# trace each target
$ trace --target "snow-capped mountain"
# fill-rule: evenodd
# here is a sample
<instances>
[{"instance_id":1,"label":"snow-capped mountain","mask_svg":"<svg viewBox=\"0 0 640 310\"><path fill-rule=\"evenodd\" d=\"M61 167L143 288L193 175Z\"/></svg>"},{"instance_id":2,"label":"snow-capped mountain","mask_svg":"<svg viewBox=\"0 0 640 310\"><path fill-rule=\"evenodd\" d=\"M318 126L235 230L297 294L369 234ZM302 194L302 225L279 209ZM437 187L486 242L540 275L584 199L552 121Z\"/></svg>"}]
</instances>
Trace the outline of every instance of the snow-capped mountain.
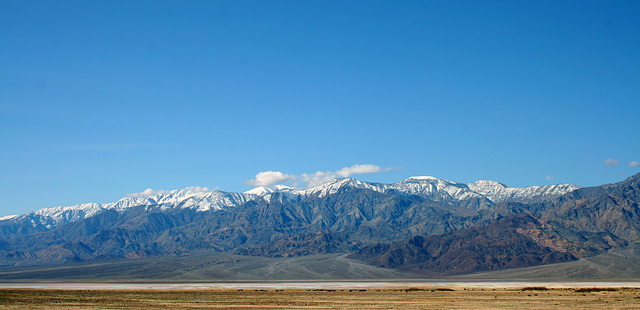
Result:
<instances>
[{"instance_id":1,"label":"snow-capped mountain","mask_svg":"<svg viewBox=\"0 0 640 310\"><path fill-rule=\"evenodd\" d=\"M236 206L255 198L255 195L241 193L227 192L216 190L209 191L207 188L195 187L190 187L185 189L170 191L161 191L148 196L143 193L131 195L120 200L114 204L111 208L118 210L138 206L158 207L162 209L183 208L192 208L198 211L218 210Z\"/></svg>"},{"instance_id":2,"label":"snow-capped mountain","mask_svg":"<svg viewBox=\"0 0 640 310\"><path fill-rule=\"evenodd\" d=\"M477 181L467 184L468 188L479 194L484 196L492 201L496 203L507 201L514 202L538 202L546 199L560 196L579 188L578 186L570 184L562 184L542 186L533 186L522 188L514 188L494 181L484 180Z\"/></svg>"},{"instance_id":3,"label":"snow-capped mountain","mask_svg":"<svg viewBox=\"0 0 640 310\"><path fill-rule=\"evenodd\" d=\"M387 189L388 185L380 183L373 183L360 181L352 178L345 178L343 179L335 179L324 184L314 187L307 189L301 191L301 195L306 197L311 196L315 196L320 198L335 194L342 188L347 187L371 190L377 192L383 192Z\"/></svg>"},{"instance_id":4,"label":"snow-capped mountain","mask_svg":"<svg viewBox=\"0 0 640 310\"><path fill-rule=\"evenodd\" d=\"M447 202L483 198L488 199L491 203L512 202L537 202L546 199L560 196L577 189L581 187L570 184L563 184L543 186L533 186L521 188L510 187L499 182L482 180L466 184L430 177L412 177L406 180L395 183L390 186L394 189L409 194L422 196L437 201Z\"/></svg>"},{"instance_id":5,"label":"snow-capped mountain","mask_svg":"<svg viewBox=\"0 0 640 310\"><path fill-rule=\"evenodd\" d=\"M408 194L421 196L432 200L444 202L449 202L483 198L483 195L473 191L466 184L454 182L429 176L417 176L392 184L392 188L398 191Z\"/></svg>"},{"instance_id":6,"label":"snow-capped mountain","mask_svg":"<svg viewBox=\"0 0 640 310\"><path fill-rule=\"evenodd\" d=\"M560 196L579 188L578 186L567 184L544 186L534 186L522 188L516 188L492 181L479 181L467 184L455 182L428 176L417 176L398 182L390 184L366 182L351 178L335 179L319 186L306 189L298 189L281 185L269 187L259 187L244 193L258 196L270 203L274 198L280 201L286 200L290 202L300 201L308 197L321 198L335 194L344 188L352 188L365 189L384 194L389 191L414 196L419 196L426 199L455 205L471 209L488 208L497 203L508 202L530 203Z\"/></svg>"},{"instance_id":7,"label":"snow-capped mountain","mask_svg":"<svg viewBox=\"0 0 640 310\"><path fill-rule=\"evenodd\" d=\"M257 195L242 193L225 192L216 190L210 191L206 188L198 187L189 187L181 190L151 192L149 191L129 195L113 203L102 204L94 203L80 204L72 206L62 206L42 209L18 216L7 216L0 219L0 223L4 221L23 222L28 222L34 227L40 227L44 230L49 229L96 215L106 210L113 210L120 211L139 206L164 210L179 208L191 208L198 211L218 210L237 206L257 197Z\"/></svg>"},{"instance_id":8,"label":"snow-capped mountain","mask_svg":"<svg viewBox=\"0 0 640 310\"><path fill-rule=\"evenodd\" d=\"M367 189L378 192L384 192L388 186L387 184L372 183L360 181L352 178L345 178L341 179L334 179L326 183L310 188L304 189L289 187L284 185L266 186L257 187L251 190L244 192L244 194L255 195L270 202L273 197L277 196L280 200L285 199L290 201L294 201L306 198L307 197L315 197L322 198L337 193L342 187L347 187Z\"/></svg>"},{"instance_id":9,"label":"snow-capped mountain","mask_svg":"<svg viewBox=\"0 0 640 310\"><path fill-rule=\"evenodd\" d=\"M402 181L390 184L366 182L351 178L335 179L324 184L307 189L297 189L281 185L273 187L259 187L244 193L268 198L276 193L281 194L291 199L299 199L312 196L320 198L337 193L341 188L346 187L365 189L383 193L389 190L393 190L410 195L415 195L439 202L454 202L475 199L487 198L489 204L504 202L536 202L546 199L560 196L579 188L578 186L570 184L563 184L543 186L535 186L520 188L510 187L499 182L482 180L466 184L446 180L428 176L415 176Z\"/></svg>"},{"instance_id":10,"label":"snow-capped mountain","mask_svg":"<svg viewBox=\"0 0 640 310\"><path fill-rule=\"evenodd\" d=\"M189 208L198 211L212 211L236 207L249 201L263 199L270 203L274 196L281 200L296 201L310 197L322 198L336 193L341 189L346 187L364 189L382 193L392 190L409 195L416 195L428 199L441 202L452 203L475 199L486 199L488 204L510 201L515 202L536 202L565 194L580 187L568 184L514 188L497 182L483 180L466 184L425 176L418 176L390 184L366 182L350 178L336 179L312 188L302 189L279 185L267 187L258 187L243 193L226 192L199 187L193 187L170 191L148 191L129 195L113 203L102 204L92 203L63 207L46 208L18 216L7 216L0 218L0 222L24 222L41 230L45 230L93 216L107 210L120 211L139 206L161 210L169 210Z\"/></svg>"}]
</instances>

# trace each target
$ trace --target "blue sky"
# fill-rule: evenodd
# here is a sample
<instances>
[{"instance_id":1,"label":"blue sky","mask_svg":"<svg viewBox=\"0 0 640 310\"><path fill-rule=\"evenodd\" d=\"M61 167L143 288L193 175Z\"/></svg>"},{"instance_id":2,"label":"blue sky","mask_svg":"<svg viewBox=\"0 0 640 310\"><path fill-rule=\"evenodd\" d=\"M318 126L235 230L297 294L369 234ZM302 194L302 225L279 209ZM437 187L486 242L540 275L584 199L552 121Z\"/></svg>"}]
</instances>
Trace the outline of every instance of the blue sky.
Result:
<instances>
[{"instance_id":1,"label":"blue sky","mask_svg":"<svg viewBox=\"0 0 640 310\"><path fill-rule=\"evenodd\" d=\"M107 203L148 188L170 190L194 185L229 191L247 191L254 184L283 181L301 186L310 184L313 177L350 176L369 181L394 182L416 175L429 175L464 183L486 178L517 187L561 183L589 186L619 181L640 171L640 8L636 1L147 1L0 1L0 215L18 214L46 207L91 202Z\"/></svg>"}]
</instances>

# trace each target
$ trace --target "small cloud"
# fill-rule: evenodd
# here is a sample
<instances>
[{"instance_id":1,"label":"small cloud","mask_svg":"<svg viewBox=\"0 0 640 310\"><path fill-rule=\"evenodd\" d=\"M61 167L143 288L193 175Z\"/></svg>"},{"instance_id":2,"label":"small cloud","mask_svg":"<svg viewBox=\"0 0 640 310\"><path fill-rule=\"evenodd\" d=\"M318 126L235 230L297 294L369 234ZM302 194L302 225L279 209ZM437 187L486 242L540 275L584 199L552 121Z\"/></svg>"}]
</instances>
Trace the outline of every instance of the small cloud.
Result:
<instances>
[{"instance_id":1,"label":"small cloud","mask_svg":"<svg viewBox=\"0 0 640 310\"><path fill-rule=\"evenodd\" d=\"M285 174L281 172L277 171L265 171L257 174L255 179L245 181L244 183L248 185L257 186L268 186L282 183L295 180L297 178L293 175Z\"/></svg>"},{"instance_id":2,"label":"small cloud","mask_svg":"<svg viewBox=\"0 0 640 310\"><path fill-rule=\"evenodd\" d=\"M169 191L161 190L156 191L150 188L149 188L145 190L146 191L136 193L126 194L127 197L139 198L143 198L153 196L169 193L167 192Z\"/></svg>"},{"instance_id":3,"label":"small cloud","mask_svg":"<svg viewBox=\"0 0 640 310\"><path fill-rule=\"evenodd\" d=\"M182 190L181 191L185 193L196 194L200 193L209 192L209 188L208 187L204 187L196 186L194 187L188 187ZM166 191L161 191L164 193L166 193Z\"/></svg>"},{"instance_id":4,"label":"small cloud","mask_svg":"<svg viewBox=\"0 0 640 310\"><path fill-rule=\"evenodd\" d=\"M605 160L604 163L607 167L617 166L619 163L619 161L614 159L610 159L612 158Z\"/></svg>"},{"instance_id":5,"label":"small cloud","mask_svg":"<svg viewBox=\"0 0 640 310\"><path fill-rule=\"evenodd\" d=\"M547 175L546 178L547 181L551 181L555 180L555 176L551 175Z\"/></svg>"},{"instance_id":6,"label":"small cloud","mask_svg":"<svg viewBox=\"0 0 640 310\"><path fill-rule=\"evenodd\" d=\"M630 162L625 166L630 167L638 167L640 166L640 162L636 161L632 161Z\"/></svg>"},{"instance_id":7,"label":"small cloud","mask_svg":"<svg viewBox=\"0 0 640 310\"><path fill-rule=\"evenodd\" d=\"M330 172L332 171L324 172L318 171L318 172L311 174L302 174L301 178L302 182L306 183L306 187L313 187L330 181L333 179L337 178L338 176L336 172Z\"/></svg>"},{"instance_id":8,"label":"small cloud","mask_svg":"<svg viewBox=\"0 0 640 310\"><path fill-rule=\"evenodd\" d=\"M389 171L395 169L390 167L385 168L374 165L368 164L361 165L357 164L350 167L346 167L336 171L336 175L343 177L348 177L354 174L364 174L384 172Z\"/></svg>"},{"instance_id":9,"label":"small cloud","mask_svg":"<svg viewBox=\"0 0 640 310\"><path fill-rule=\"evenodd\" d=\"M354 174L362 174L377 173L401 169L400 167L386 167L386 168L374 165L367 164L362 165L357 164L352 166L343 168L337 171L328 171L324 172L320 171L312 174L302 174L300 178L302 182L306 183L306 187L313 187L327 182L333 179L338 178L344 178L349 177Z\"/></svg>"},{"instance_id":10,"label":"small cloud","mask_svg":"<svg viewBox=\"0 0 640 310\"><path fill-rule=\"evenodd\" d=\"M287 182L297 180L304 184L303 187L313 187L330 181L336 178L344 178L349 177L354 174L362 174L377 173L401 169L400 167L383 167L367 164L361 165L357 164L352 166L343 168L337 171L319 171L311 174L305 173L299 176L291 175L276 171L269 171L261 172L256 175L255 179L244 181L244 184L254 186L268 186Z\"/></svg>"}]
</instances>

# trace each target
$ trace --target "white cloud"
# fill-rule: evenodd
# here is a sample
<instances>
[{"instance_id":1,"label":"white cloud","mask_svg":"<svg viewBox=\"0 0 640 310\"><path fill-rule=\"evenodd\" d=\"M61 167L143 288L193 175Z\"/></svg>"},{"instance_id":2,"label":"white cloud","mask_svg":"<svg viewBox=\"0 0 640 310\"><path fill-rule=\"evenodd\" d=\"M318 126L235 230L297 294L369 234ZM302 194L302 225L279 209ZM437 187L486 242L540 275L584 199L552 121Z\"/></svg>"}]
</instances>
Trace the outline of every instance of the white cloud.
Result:
<instances>
[{"instance_id":1,"label":"white cloud","mask_svg":"<svg viewBox=\"0 0 640 310\"><path fill-rule=\"evenodd\" d=\"M323 172L319 171L313 174L302 174L301 179L306 185L306 187L313 187L327 182L338 177L339 177L336 172Z\"/></svg>"},{"instance_id":2,"label":"white cloud","mask_svg":"<svg viewBox=\"0 0 640 310\"><path fill-rule=\"evenodd\" d=\"M182 190L183 192L195 194L207 192L209 192L209 188L208 187L204 187L197 186L193 187L188 187ZM167 191L163 191L161 192L165 192Z\"/></svg>"},{"instance_id":3,"label":"white cloud","mask_svg":"<svg viewBox=\"0 0 640 310\"><path fill-rule=\"evenodd\" d=\"M348 177L354 174L361 174L376 173L388 171L394 169L389 167L388 168L384 168L374 165L369 164L359 165L357 164L350 167L345 167L336 172L336 174L342 177Z\"/></svg>"},{"instance_id":4,"label":"white cloud","mask_svg":"<svg viewBox=\"0 0 640 310\"><path fill-rule=\"evenodd\" d=\"M162 190L154 191L153 189L149 188L145 190L146 191L136 193L126 194L127 197L139 198L143 198L152 196L164 194L168 193L168 191Z\"/></svg>"},{"instance_id":5,"label":"white cloud","mask_svg":"<svg viewBox=\"0 0 640 310\"><path fill-rule=\"evenodd\" d=\"M609 167L613 166L617 166L619 163L619 161L614 159L610 159L612 158L606 160L605 159L604 164Z\"/></svg>"},{"instance_id":6,"label":"white cloud","mask_svg":"<svg viewBox=\"0 0 640 310\"><path fill-rule=\"evenodd\" d=\"M319 185L327 182L333 179L338 178L344 178L349 177L354 174L364 174L384 172L401 168L397 167L388 167L384 168L379 166L367 164L363 165L356 164L350 167L346 167L334 172L335 171L328 171L324 172L320 171L312 174L302 174L300 178L302 182L306 183L306 187L311 187Z\"/></svg>"},{"instance_id":7,"label":"white cloud","mask_svg":"<svg viewBox=\"0 0 640 310\"><path fill-rule=\"evenodd\" d=\"M343 168L337 171L319 171L311 174L305 173L299 176L291 175L276 171L269 171L261 172L256 175L255 179L244 181L245 184L253 186L268 186L298 180L303 187L313 187L330 181L336 178L344 178L349 177L354 174L364 174L385 172L387 171L401 169L400 167L383 167L367 164L361 165L357 164L352 166Z\"/></svg>"},{"instance_id":8,"label":"white cloud","mask_svg":"<svg viewBox=\"0 0 640 310\"><path fill-rule=\"evenodd\" d=\"M547 175L546 178L547 181L551 181L555 180L555 176L551 175Z\"/></svg>"},{"instance_id":9,"label":"white cloud","mask_svg":"<svg viewBox=\"0 0 640 310\"><path fill-rule=\"evenodd\" d=\"M636 161L632 161L630 162L625 166L630 167L638 167L640 166L640 162Z\"/></svg>"},{"instance_id":10,"label":"white cloud","mask_svg":"<svg viewBox=\"0 0 640 310\"><path fill-rule=\"evenodd\" d=\"M277 171L265 171L257 174L255 179L245 181L244 183L248 185L257 186L268 186L282 183L295 180L297 178L293 175L285 174L281 172Z\"/></svg>"}]
</instances>

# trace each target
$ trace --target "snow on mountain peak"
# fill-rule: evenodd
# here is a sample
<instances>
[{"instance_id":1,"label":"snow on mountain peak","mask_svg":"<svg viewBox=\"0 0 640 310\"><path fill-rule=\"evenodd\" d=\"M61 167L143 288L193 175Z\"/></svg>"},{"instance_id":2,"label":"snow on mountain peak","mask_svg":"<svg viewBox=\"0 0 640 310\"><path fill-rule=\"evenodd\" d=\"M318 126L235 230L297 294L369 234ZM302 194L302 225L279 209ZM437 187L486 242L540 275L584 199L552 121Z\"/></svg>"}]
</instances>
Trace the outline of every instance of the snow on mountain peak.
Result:
<instances>
[{"instance_id":1,"label":"snow on mountain peak","mask_svg":"<svg viewBox=\"0 0 640 310\"><path fill-rule=\"evenodd\" d=\"M467 184L470 189L486 197L496 203L505 201L520 202L538 202L548 198L555 197L562 195L579 188L578 186L570 184L564 184L541 186L533 186L521 188L510 187L504 184L498 182L485 180L482 180Z\"/></svg>"},{"instance_id":2,"label":"snow on mountain peak","mask_svg":"<svg viewBox=\"0 0 640 310\"><path fill-rule=\"evenodd\" d=\"M471 190L464 184L437 178L428 176L422 176L420 177L412 177L402 181L392 184L393 188L401 192L426 197L438 201L448 202L449 201L481 198L483 196Z\"/></svg>"},{"instance_id":3,"label":"snow on mountain peak","mask_svg":"<svg viewBox=\"0 0 640 310\"><path fill-rule=\"evenodd\" d=\"M367 189L379 192L383 192L387 188L387 184L381 184L365 182L351 178L336 178L324 184L320 185L301 191L301 194L305 196L316 196L321 198L336 193L345 186L350 186L356 188Z\"/></svg>"},{"instance_id":4,"label":"snow on mountain peak","mask_svg":"<svg viewBox=\"0 0 640 310\"><path fill-rule=\"evenodd\" d=\"M567 193L580 187L569 184L565 184L542 186L534 186L522 188L514 188L495 181L485 180L481 180L467 184L455 182L428 176L419 176L410 178L393 184L394 189L411 194L424 196L437 201L457 201L461 200L486 198L492 203L498 203L506 201L519 202L538 202L548 198L556 197Z\"/></svg>"},{"instance_id":5,"label":"snow on mountain peak","mask_svg":"<svg viewBox=\"0 0 640 310\"><path fill-rule=\"evenodd\" d=\"M93 216L106 210L122 211L134 207L157 208L162 210L190 208L199 211L217 210L235 207L252 200L261 199L268 201L275 197L280 200L296 201L311 196L322 198L336 193L345 187L350 187L370 190L381 193L391 190L410 195L415 195L436 201L455 203L461 201L476 199L488 199L489 204L506 201L523 202L535 202L565 194L580 187L569 184L563 184L543 186L534 186L523 188L514 188L494 181L482 180L467 184L454 182L429 176L415 176L402 181L390 184L365 182L351 178L338 178L317 186L305 189L299 189L281 185L254 188L243 193L227 192L200 187L191 187L170 191L148 189L139 193L130 194L114 203L102 204L91 203L64 207L47 208L21 215L0 217L0 221L16 221L27 218L35 225L40 225L50 228Z\"/></svg>"},{"instance_id":6,"label":"snow on mountain peak","mask_svg":"<svg viewBox=\"0 0 640 310\"><path fill-rule=\"evenodd\" d=\"M406 180L439 180L439 179L432 176L413 176L411 177L410 177Z\"/></svg>"},{"instance_id":7,"label":"snow on mountain peak","mask_svg":"<svg viewBox=\"0 0 640 310\"><path fill-rule=\"evenodd\" d=\"M199 211L217 210L238 205L247 201L253 196L241 193L232 193L215 190L210 190L206 187L188 187L183 189L169 191L161 190L157 191L147 190L141 193L131 194L115 203L112 208L119 210L125 209L136 206L159 207L163 209L176 208L194 208Z\"/></svg>"},{"instance_id":8,"label":"snow on mountain peak","mask_svg":"<svg viewBox=\"0 0 640 310\"><path fill-rule=\"evenodd\" d=\"M106 210L122 211L134 207L158 208L164 210L175 208L192 208L198 211L218 210L236 206L246 202L255 196L239 193L229 193L215 190L210 191L205 187L189 187L184 189L169 191L148 189L140 193L130 194L114 203L101 204L95 203L81 204L70 206L62 206L42 209L18 216L0 218L0 220L12 220L29 219L34 226L39 225L50 228L94 216Z\"/></svg>"},{"instance_id":9,"label":"snow on mountain peak","mask_svg":"<svg viewBox=\"0 0 640 310\"><path fill-rule=\"evenodd\" d=\"M451 202L474 199L489 199L488 203L497 203L505 201L523 202L528 201L539 201L547 198L559 196L579 187L565 184L553 186L542 186L522 188L513 188L498 182L487 180L481 180L467 184L455 182L430 176L414 176L405 180L391 184L373 183L360 181L352 178L337 178L323 184L306 189L296 189L282 185L276 186L255 188L244 193L265 197L268 201L273 193L282 193L287 194L279 198L299 199L303 197L314 196L321 198L336 193L344 186L373 190L381 193L391 189L406 194L420 196L437 201L446 202Z\"/></svg>"},{"instance_id":10,"label":"snow on mountain peak","mask_svg":"<svg viewBox=\"0 0 640 310\"><path fill-rule=\"evenodd\" d=\"M294 190L293 188L285 185L275 185L271 186L260 186L244 192L246 194L259 196L263 196L272 193L282 191L289 191Z\"/></svg>"},{"instance_id":11,"label":"snow on mountain peak","mask_svg":"<svg viewBox=\"0 0 640 310\"><path fill-rule=\"evenodd\" d=\"M192 195L208 192L210 190L206 187L188 187L183 189L170 191L162 190L154 190L149 188L142 192L129 194L124 195L127 197L138 198L143 198L159 196L168 195L177 195L181 196Z\"/></svg>"},{"instance_id":12,"label":"snow on mountain peak","mask_svg":"<svg viewBox=\"0 0 640 310\"><path fill-rule=\"evenodd\" d=\"M19 217L19 215L7 215L9 216L4 216L0 217L0 221L7 220L8 220Z\"/></svg>"},{"instance_id":13,"label":"snow on mountain peak","mask_svg":"<svg viewBox=\"0 0 640 310\"><path fill-rule=\"evenodd\" d=\"M500 187L505 188L510 186L505 185L505 184L494 181L488 180L480 180L470 183L466 184L471 188L472 187Z\"/></svg>"}]
</instances>

